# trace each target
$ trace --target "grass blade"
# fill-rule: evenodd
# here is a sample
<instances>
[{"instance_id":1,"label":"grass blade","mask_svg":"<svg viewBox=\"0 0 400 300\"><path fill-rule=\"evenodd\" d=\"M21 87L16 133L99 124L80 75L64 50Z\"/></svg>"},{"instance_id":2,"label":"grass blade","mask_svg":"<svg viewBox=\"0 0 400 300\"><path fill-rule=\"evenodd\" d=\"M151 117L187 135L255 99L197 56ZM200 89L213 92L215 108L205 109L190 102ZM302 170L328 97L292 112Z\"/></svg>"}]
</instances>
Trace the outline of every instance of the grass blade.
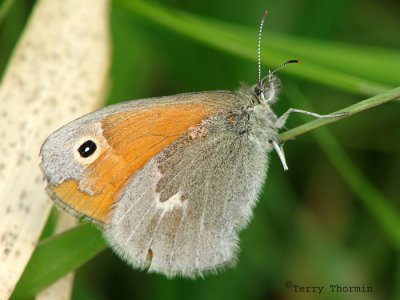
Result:
<instances>
[{"instance_id":1,"label":"grass blade","mask_svg":"<svg viewBox=\"0 0 400 300\"><path fill-rule=\"evenodd\" d=\"M106 247L106 243L101 236L101 231L96 229L93 225L85 224L74 228L59 235L46 239L39 244L35 251L14 291L12 297L18 299L32 297L40 291L63 276L81 265L98 253Z\"/></svg>"},{"instance_id":2,"label":"grass blade","mask_svg":"<svg viewBox=\"0 0 400 300\"><path fill-rule=\"evenodd\" d=\"M390 239L396 248L400 251L400 218L398 210L390 204L388 200L360 170L353 162L331 133L328 128L323 128L312 132L318 142L340 174L346 181L354 193L360 200L364 207L368 210ZM380 101L383 103L394 97L399 98L400 87L395 89L381 94L351 106L355 111L358 109L363 110L364 104L369 103L376 103ZM289 99L296 99L296 104L308 110L314 110L299 90L296 95L292 95ZM304 115L300 116L304 118Z\"/></svg>"},{"instance_id":3,"label":"grass blade","mask_svg":"<svg viewBox=\"0 0 400 300\"><path fill-rule=\"evenodd\" d=\"M348 117L365 110L388 102L394 100L400 99L400 87L397 88L384 92L355 104L332 113L332 114L346 112L348 113L348 115L332 118L326 118L316 119L295 128L289 130L280 134L281 143L294 137L305 133L309 131L328 124Z\"/></svg>"},{"instance_id":4,"label":"grass blade","mask_svg":"<svg viewBox=\"0 0 400 300\"><path fill-rule=\"evenodd\" d=\"M376 48L367 51L366 47L342 44L338 45L332 43L303 39L269 32L265 32L262 49L262 63L268 64L269 68L274 68L288 59L305 59L304 63L301 68L294 68L290 67L282 70L302 78L353 93L370 96L384 91L393 88L393 82L399 82L393 76L400 67L400 54L394 51ZM203 43L253 61L257 60L257 50L256 46L258 30L246 27L210 19L167 8L154 3L136 1L118 0L117 3L122 7L134 13L166 28ZM377 63L389 76L379 76L382 80L378 83L376 74L369 76L372 72L365 72L364 69L375 70ZM315 49L312 54L319 53L319 56L305 55L311 49ZM348 61L354 61L354 64L349 64ZM386 58L390 51L390 59ZM322 64L322 60L330 63Z\"/></svg>"}]
</instances>

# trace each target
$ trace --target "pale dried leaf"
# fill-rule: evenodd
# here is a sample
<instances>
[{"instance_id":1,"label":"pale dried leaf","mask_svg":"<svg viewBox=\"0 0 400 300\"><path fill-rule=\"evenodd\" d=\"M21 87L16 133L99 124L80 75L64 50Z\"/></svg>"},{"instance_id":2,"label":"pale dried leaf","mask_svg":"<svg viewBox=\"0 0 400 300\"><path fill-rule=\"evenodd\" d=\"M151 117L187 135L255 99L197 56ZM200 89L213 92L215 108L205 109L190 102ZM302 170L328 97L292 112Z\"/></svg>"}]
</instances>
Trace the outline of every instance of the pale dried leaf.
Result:
<instances>
[{"instance_id":1,"label":"pale dried leaf","mask_svg":"<svg viewBox=\"0 0 400 300\"><path fill-rule=\"evenodd\" d=\"M7 299L12 291L31 255L50 210L51 204L44 192L44 186L39 166L38 154L42 143L51 132L67 122L93 109L103 97L110 61L108 26L108 0L67 0L63 1L51 0L39 0L37 4L9 64L0 87L0 158L0 299Z\"/></svg>"}]
</instances>

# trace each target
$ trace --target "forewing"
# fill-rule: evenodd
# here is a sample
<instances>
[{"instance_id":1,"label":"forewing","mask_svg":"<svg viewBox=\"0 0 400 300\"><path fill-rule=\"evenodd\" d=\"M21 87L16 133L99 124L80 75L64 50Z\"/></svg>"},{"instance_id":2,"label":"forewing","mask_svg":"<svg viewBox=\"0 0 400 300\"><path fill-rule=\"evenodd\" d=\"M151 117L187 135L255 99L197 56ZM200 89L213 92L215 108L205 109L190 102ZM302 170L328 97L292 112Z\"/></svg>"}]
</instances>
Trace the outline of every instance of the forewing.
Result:
<instances>
[{"instance_id":1,"label":"forewing","mask_svg":"<svg viewBox=\"0 0 400 300\"><path fill-rule=\"evenodd\" d=\"M68 124L50 136L43 146L41 151L42 161L41 167L48 182L47 190L58 206L76 215L83 215L88 217L99 224L106 223L110 207L129 179L153 157L198 124L203 119L214 113L216 109L212 103L206 102L211 98L205 96L206 92L195 94L185 94L168 97L127 102L105 108L85 116ZM86 158L79 157L77 147L87 140L91 140L96 143L97 149L93 156ZM219 96L218 92L209 94Z\"/></svg>"}]
</instances>

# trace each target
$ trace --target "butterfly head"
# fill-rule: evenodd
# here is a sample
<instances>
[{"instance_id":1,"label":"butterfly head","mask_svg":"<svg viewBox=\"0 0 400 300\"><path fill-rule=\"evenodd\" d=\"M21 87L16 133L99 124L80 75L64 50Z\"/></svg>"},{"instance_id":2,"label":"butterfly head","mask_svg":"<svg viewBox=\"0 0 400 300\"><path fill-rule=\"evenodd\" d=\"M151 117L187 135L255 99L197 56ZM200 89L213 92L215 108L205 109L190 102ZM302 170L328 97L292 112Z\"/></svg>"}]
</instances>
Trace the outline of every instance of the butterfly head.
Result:
<instances>
[{"instance_id":1,"label":"butterfly head","mask_svg":"<svg viewBox=\"0 0 400 300\"><path fill-rule=\"evenodd\" d=\"M252 91L253 95L255 95L257 99L260 104L265 104L269 105L277 101L279 92L281 87L281 84L279 78L275 76L272 72L268 72L270 73L266 76L255 85L252 87Z\"/></svg>"}]
</instances>

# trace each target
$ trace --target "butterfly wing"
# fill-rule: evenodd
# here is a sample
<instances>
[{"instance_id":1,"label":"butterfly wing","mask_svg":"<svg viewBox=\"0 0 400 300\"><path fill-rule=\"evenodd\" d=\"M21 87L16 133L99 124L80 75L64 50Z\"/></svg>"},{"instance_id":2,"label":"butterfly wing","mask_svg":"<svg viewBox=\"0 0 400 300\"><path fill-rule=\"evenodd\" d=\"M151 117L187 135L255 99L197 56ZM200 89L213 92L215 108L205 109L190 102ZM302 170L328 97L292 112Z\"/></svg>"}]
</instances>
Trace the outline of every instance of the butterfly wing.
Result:
<instances>
[{"instance_id":1,"label":"butterfly wing","mask_svg":"<svg viewBox=\"0 0 400 300\"><path fill-rule=\"evenodd\" d=\"M118 198L111 213L111 220L106 227L106 237L116 251L135 267L146 268L150 271L163 273L169 276L180 275L194 277L234 263L237 251L238 231L243 228L251 216L253 207L265 178L267 159L264 146L249 136L247 118L241 111L224 110L224 112L205 119L154 157L140 170L134 175ZM235 98L231 101L240 101Z\"/></svg>"},{"instance_id":2,"label":"butterfly wing","mask_svg":"<svg viewBox=\"0 0 400 300\"><path fill-rule=\"evenodd\" d=\"M84 215L100 225L107 222L109 211L114 200L124 187L127 181L154 156L193 127L204 118L216 113L219 104L212 101L214 97L219 98L222 91L211 93L194 93L132 101L106 107L75 120L53 133L46 141L42 147L41 152L42 161L41 165L45 178L48 182L47 191L58 207L78 216ZM93 153L84 151L91 149L85 145L93 145Z\"/></svg>"},{"instance_id":3,"label":"butterfly wing","mask_svg":"<svg viewBox=\"0 0 400 300\"><path fill-rule=\"evenodd\" d=\"M134 266L144 268L170 276L179 275L195 277L233 263L236 256L238 232L248 222L265 176L267 151L265 137L271 134L253 115L245 111L249 104L245 97L226 91L194 93L133 101L107 107L87 115L68 124L51 135L44 144L41 151L43 173L48 182L47 191L59 207L73 214L86 216L99 225L104 226L107 239L116 251ZM254 128L254 119L258 125Z\"/></svg>"}]
</instances>

